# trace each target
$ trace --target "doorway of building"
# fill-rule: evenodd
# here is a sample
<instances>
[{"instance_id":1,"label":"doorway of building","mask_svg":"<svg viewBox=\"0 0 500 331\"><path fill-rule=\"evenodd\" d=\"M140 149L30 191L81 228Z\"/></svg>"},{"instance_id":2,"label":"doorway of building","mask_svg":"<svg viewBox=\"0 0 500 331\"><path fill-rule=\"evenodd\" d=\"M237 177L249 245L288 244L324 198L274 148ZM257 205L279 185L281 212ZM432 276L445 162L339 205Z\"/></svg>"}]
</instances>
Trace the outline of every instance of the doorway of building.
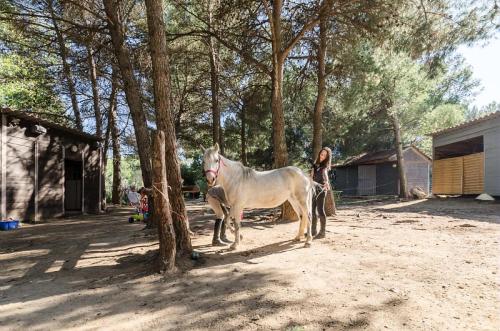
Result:
<instances>
[{"instance_id":1,"label":"doorway of building","mask_svg":"<svg viewBox=\"0 0 500 331\"><path fill-rule=\"evenodd\" d=\"M65 211L72 212L78 211L82 211L83 172L83 168L82 161L65 160Z\"/></svg>"}]
</instances>

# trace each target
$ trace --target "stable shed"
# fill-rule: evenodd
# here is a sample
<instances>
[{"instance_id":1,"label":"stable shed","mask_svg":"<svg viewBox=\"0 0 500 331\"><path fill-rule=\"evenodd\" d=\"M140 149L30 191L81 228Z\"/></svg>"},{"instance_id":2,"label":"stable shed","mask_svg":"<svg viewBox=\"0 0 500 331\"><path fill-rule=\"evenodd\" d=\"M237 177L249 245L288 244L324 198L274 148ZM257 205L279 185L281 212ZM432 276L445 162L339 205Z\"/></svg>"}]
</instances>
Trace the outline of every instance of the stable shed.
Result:
<instances>
[{"instance_id":1,"label":"stable shed","mask_svg":"<svg viewBox=\"0 0 500 331\"><path fill-rule=\"evenodd\" d=\"M434 194L453 195L474 195L485 193L495 196L500 196L500 112L495 112L481 118L463 123L454 127L442 130L431 134L433 141L433 186L432 190Z\"/></svg>"},{"instance_id":2,"label":"stable shed","mask_svg":"<svg viewBox=\"0 0 500 331\"><path fill-rule=\"evenodd\" d=\"M65 127L37 117L27 112L13 111L9 109L0 109L0 215L1 219L11 218L34 222L39 220L77 213L97 213L101 210L103 193L102 152L99 138L80 131Z\"/></svg>"},{"instance_id":3,"label":"stable shed","mask_svg":"<svg viewBox=\"0 0 500 331\"><path fill-rule=\"evenodd\" d=\"M334 186L334 190L341 191L343 195L357 196L376 195L399 195L399 178L396 149L387 150L368 153L364 153L346 160L344 163L334 166L335 175ZM430 186L430 178L431 159L417 148L413 146L409 146L403 150L403 156L407 178L407 184L409 190L414 187L419 187L429 194Z\"/></svg>"}]
</instances>

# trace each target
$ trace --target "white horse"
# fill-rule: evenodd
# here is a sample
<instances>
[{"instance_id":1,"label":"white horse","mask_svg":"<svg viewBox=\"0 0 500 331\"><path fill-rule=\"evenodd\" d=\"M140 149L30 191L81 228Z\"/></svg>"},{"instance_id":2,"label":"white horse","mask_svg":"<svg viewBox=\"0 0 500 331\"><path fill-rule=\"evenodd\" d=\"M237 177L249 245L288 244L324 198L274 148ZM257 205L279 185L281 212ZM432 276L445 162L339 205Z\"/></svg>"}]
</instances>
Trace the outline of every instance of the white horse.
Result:
<instances>
[{"instance_id":1,"label":"white horse","mask_svg":"<svg viewBox=\"0 0 500 331\"><path fill-rule=\"evenodd\" d=\"M274 208L288 201L300 219L299 230L295 240L300 241L304 234L305 227L307 226L307 236L305 247L310 247L312 239L310 218L311 212L312 196L314 188L314 182L302 172L299 168L291 166L268 171L256 171L243 165L239 162L232 161L219 154L219 147L216 143L215 146L204 150L203 163L205 176L210 187L216 184L223 187L230 210L229 218L234 221L235 241L231 246L233 250L237 249L240 242L240 215L244 208Z\"/></svg>"}]
</instances>

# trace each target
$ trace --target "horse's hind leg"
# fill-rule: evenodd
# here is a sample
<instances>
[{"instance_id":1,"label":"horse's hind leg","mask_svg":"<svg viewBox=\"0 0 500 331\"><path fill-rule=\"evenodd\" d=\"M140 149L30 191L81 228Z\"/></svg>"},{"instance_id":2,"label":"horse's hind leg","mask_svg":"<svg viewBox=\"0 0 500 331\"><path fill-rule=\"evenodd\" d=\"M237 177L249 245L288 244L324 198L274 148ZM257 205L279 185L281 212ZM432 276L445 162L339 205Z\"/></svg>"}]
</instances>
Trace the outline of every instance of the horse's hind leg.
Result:
<instances>
[{"instance_id":1,"label":"horse's hind leg","mask_svg":"<svg viewBox=\"0 0 500 331\"><path fill-rule=\"evenodd\" d=\"M295 203L291 203L300 219L299 231L298 236L294 239L299 240L303 236L305 228L307 227L307 236L306 240L305 247L310 247L312 240L312 231L310 217L308 210L308 205L307 200L302 199L303 201L300 199L293 202Z\"/></svg>"},{"instance_id":2,"label":"horse's hind leg","mask_svg":"<svg viewBox=\"0 0 500 331\"><path fill-rule=\"evenodd\" d=\"M307 236L306 240L305 247L309 247L311 246L312 238L312 230L311 223L308 211L307 205L305 202L301 204L299 200L299 206L300 214L301 218L299 232L301 236L304 232L304 231L307 226Z\"/></svg>"},{"instance_id":3,"label":"horse's hind leg","mask_svg":"<svg viewBox=\"0 0 500 331\"><path fill-rule=\"evenodd\" d=\"M300 204L296 199L292 198L288 200L288 201L292 207L299 218L299 231L297 235L294 239L296 241L300 241L304 233L305 224L303 224L304 222L303 212L300 206Z\"/></svg>"},{"instance_id":4,"label":"horse's hind leg","mask_svg":"<svg viewBox=\"0 0 500 331\"><path fill-rule=\"evenodd\" d=\"M312 232L311 219L309 214L308 211L307 205L301 205L302 213L304 219L303 223L306 224L307 224L307 236L306 240L305 247L309 247L311 246L312 238Z\"/></svg>"},{"instance_id":5,"label":"horse's hind leg","mask_svg":"<svg viewBox=\"0 0 500 331\"><path fill-rule=\"evenodd\" d=\"M241 238L240 234L241 222L240 216L241 217L242 208L235 207L230 209L230 217L233 219L234 223L234 229L235 239L234 243L230 246L231 250L236 250L238 247L240 243Z\"/></svg>"}]
</instances>

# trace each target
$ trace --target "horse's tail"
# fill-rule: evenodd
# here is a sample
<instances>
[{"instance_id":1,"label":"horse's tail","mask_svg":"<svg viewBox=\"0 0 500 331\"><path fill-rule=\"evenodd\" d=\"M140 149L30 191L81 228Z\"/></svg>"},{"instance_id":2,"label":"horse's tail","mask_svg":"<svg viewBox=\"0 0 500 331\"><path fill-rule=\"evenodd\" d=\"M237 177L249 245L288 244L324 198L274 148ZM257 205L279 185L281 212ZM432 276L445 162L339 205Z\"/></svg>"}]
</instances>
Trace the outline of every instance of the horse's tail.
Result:
<instances>
[{"instance_id":1,"label":"horse's tail","mask_svg":"<svg viewBox=\"0 0 500 331\"><path fill-rule=\"evenodd\" d=\"M310 198L315 197L321 193L324 189L323 185L314 181L314 180L308 177L310 184L310 191L311 189L313 196ZM320 191L318 193L317 190L319 187Z\"/></svg>"},{"instance_id":2,"label":"horse's tail","mask_svg":"<svg viewBox=\"0 0 500 331\"><path fill-rule=\"evenodd\" d=\"M313 210L312 209L312 202L317 196L319 194L317 188L319 188L323 189L322 185L316 182L311 178L307 177L309 181L309 186L307 202L308 214L309 212L309 217L311 220Z\"/></svg>"}]
</instances>

